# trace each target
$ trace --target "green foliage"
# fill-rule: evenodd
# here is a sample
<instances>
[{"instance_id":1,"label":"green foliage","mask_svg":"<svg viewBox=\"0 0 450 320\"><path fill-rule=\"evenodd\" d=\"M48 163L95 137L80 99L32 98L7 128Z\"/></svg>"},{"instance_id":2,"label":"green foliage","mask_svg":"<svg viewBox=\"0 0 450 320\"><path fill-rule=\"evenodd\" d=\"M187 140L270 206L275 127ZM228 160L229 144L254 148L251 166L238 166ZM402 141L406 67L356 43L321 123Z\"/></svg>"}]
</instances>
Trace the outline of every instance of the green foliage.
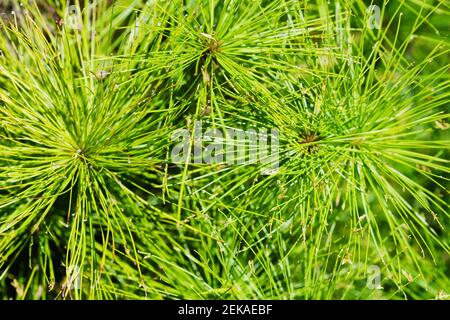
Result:
<instances>
[{"instance_id":1,"label":"green foliage","mask_svg":"<svg viewBox=\"0 0 450 320\"><path fill-rule=\"evenodd\" d=\"M449 299L449 154L448 117L450 89L448 24L450 5L444 1L418 0L380 3L380 28L371 24L370 4L357 0L322 1L270 0L162 0L76 1L72 7L57 1L4 1L0 34L0 298L29 299L373 299ZM274 127L279 133L279 168L271 175L263 175L264 164L195 163L189 156L184 163L174 163L170 156L175 143L170 136L181 128L193 133L196 121L225 134L228 128L243 130ZM190 139L189 151L197 146L194 138Z\"/></svg>"}]
</instances>

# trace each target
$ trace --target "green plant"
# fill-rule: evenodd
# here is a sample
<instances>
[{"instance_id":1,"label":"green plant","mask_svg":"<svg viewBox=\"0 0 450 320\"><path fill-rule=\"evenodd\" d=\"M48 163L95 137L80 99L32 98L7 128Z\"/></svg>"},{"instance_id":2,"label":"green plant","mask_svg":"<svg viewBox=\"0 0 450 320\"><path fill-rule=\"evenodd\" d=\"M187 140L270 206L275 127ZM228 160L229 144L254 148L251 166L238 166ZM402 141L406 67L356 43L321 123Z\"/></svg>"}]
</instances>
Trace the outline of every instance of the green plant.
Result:
<instances>
[{"instance_id":1,"label":"green plant","mask_svg":"<svg viewBox=\"0 0 450 320\"><path fill-rule=\"evenodd\" d=\"M184 298L287 299L449 298L449 240L448 167L449 39L443 22L450 17L450 7L443 1L410 1L380 6L380 27L368 23L371 13L364 1L343 1L247 0L97 1L66 5L47 0L47 11L30 1L11 7L20 9L0 23L0 298L142 299ZM277 170L265 175L266 163L197 162L191 152L202 147L194 137L198 121L221 138L213 141L227 146L232 143L227 130L276 129L279 134L279 161ZM173 133L180 129L188 131L187 156L182 163L172 162Z\"/></svg>"}]
</instances>

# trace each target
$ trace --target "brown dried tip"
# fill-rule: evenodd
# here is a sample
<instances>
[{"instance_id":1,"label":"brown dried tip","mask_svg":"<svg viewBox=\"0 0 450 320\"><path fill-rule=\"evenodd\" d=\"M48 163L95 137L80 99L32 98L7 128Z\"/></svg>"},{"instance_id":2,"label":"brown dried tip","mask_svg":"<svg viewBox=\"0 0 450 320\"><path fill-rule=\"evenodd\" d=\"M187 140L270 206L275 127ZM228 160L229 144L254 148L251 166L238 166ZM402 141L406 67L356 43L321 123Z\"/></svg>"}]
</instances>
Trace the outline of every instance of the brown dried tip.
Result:
<instances>
[{"instance_id":1,"label":"brown dried tip","mask_svg":"<svg viewBox=\"0 0 450 320\"><path fill-rule=\"evenodd\" d=\"M211 54L211 55L220 51L220 46L221 46L223 42L214 38L212 35L205 33L201 33L201 35L207 39L207 50L204 52L207 54Z\"/></svg>"},{"instance_id":2,"label":"brown dried tip","mask_svg":"<svg viewBox=\"0 0 450 320\"><path fill-rule=\"evenodd\" d=\"M55 21L57 25L57 26L62 27L64 24L64 20L61 18L57 17L55 20Z\"/></svg>"},{"instance_id":3,"label":"brown dried tip","mask_svg":"<svg viewBox=\"0 0 450 320\"><path fill-rule=\"evenodd\" d=\"M210 116L212 111L212 108L209 106L205 106L205 108L203 110L203 115L208 116Z\"/></svg>"},{"instance_id":4,"label":"brown dried tip","mask_svg":"<svg viewBox=\"0 0 450 320\"><path fill-rule=\"evenodd\" d=\"M321 138L318 134L314 133L305 133L300 141L300 144L307 144L322 140L321 139ZM311 154L317 151L318 147L317 145L309 145L305 147L308 154Z\"/></svg>"}]
</instances>

